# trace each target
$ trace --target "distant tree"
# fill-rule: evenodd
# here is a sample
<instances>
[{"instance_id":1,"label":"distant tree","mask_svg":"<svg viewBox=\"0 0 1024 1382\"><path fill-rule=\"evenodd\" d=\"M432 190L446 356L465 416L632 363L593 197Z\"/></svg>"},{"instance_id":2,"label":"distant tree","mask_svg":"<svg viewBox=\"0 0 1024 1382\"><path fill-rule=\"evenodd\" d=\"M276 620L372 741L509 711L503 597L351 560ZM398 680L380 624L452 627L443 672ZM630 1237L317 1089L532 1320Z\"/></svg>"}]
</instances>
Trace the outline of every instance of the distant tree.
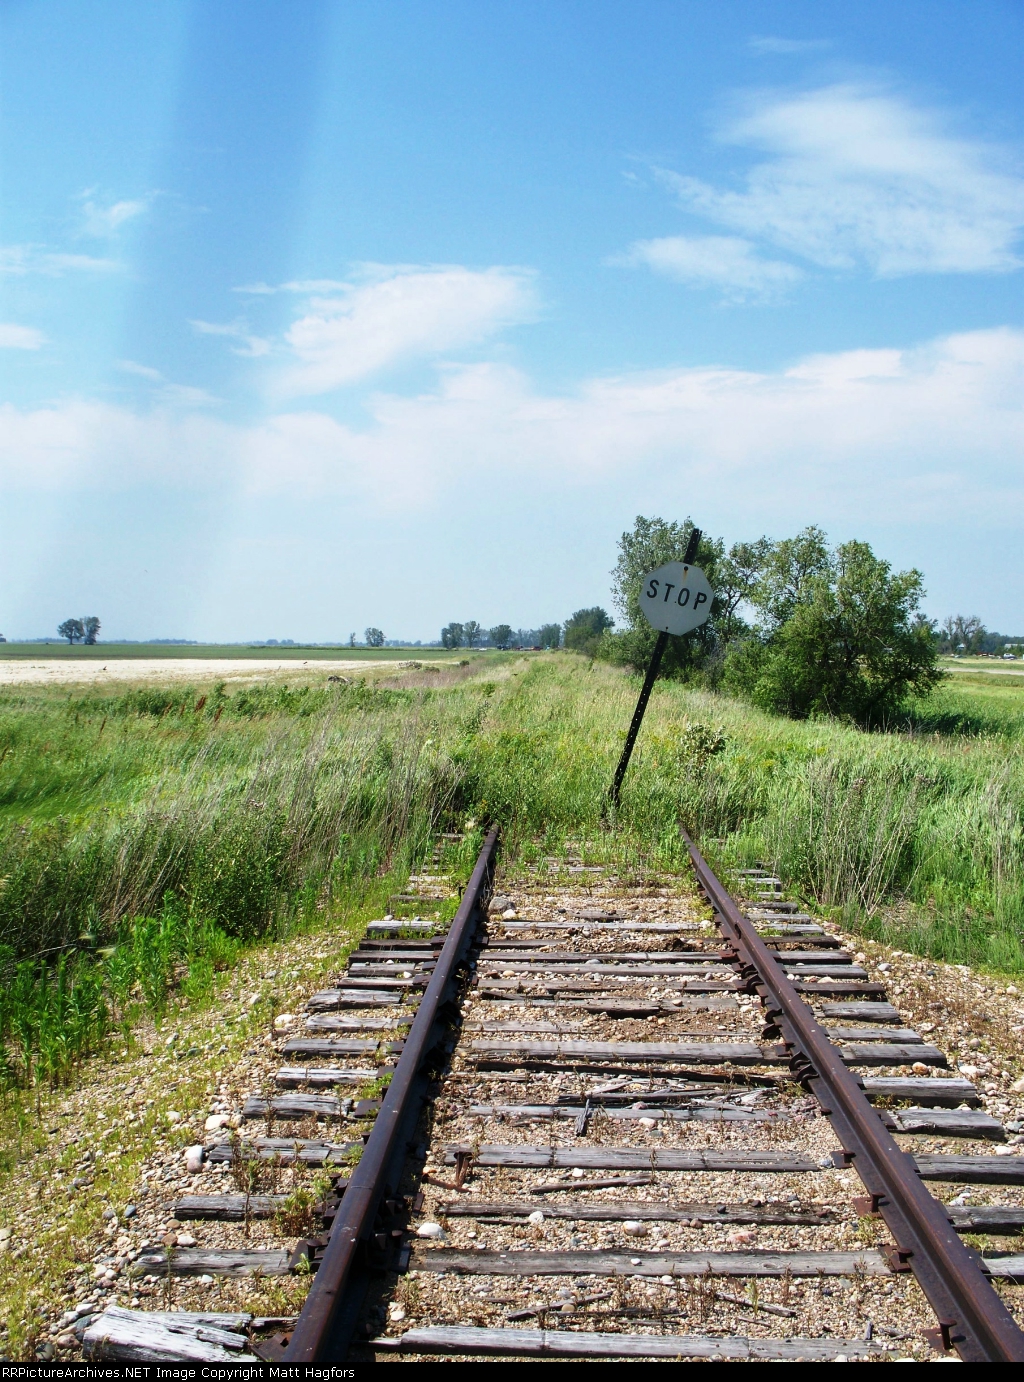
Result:
<instances>
[{"instance_id":1,"label":"distant tree","mask_svg":"<svg viewBox=\"0 0 1024 1382\"><path fill-rule=\"evenodd\" d=\"M373 627L369 627L365 629L365 641L368 647L379 648L383 646L385 642L385 635L381 629Z\"/></svg>"},{"instance_id":2,"label":"distant tree","mask_svg":"<svg viewBox=\"0 0 1024 1382\"><path fill-rule=\"evenodd\" d=\"M987 631L978 616L947 616L941 627L941 636L944 651L976 654L981 650L986 638Z\"/></svg>"},{"instance_id":3,"label":"distant tree","mask_svg":"<svg viewBox=\"0 0 1024 1382\"><path fill-rule=\"evenodd\" d=\"M101 626L100 619L95 616L86 616L80 621L82 625L84 637L84 643L88 645L95 645L97 641L97 636Z\"/></svg>"},{"instance_id":4,"label":"distant tree","mask_svg":"<svg viewBox=\"0 0 1024 1382\"><path fill-rule=\"evenodd\" d=\"M354 631L350 633L349 643L349 647L353 649L356 645L356 637Z\"/></svg>"},{"instance_id":5,"label":"distant tree","mask_svg":"<svg viewBox=\"0 0 1024 1382\"><path fill-rule=\"evenodd\" d=\"M456 649L463 646L465 632L462 623L453 622L441 630L442 646L448 649Z\"/></svg>"},{"instance_id":6,"label":"distant tree","mask_svg":"<svg viewBox=\"0 0 1024 1382\"><path fill-rule=\"evenodd\" d=\"M942 677L935 663L937 648L930 621L916 619L924 588L919 570L894 573L889 563L875 556L868 544L851 540L831 551L821 530L810 527L795 538L771 545L761 576L748 597L762 619L753 635L733 646L726 661L725 683L762 707L800 719L819 714L847 718L865 726L882 724L896 714L909 695L927 693Z\"/></svg>"},{"instance_id":7,"label":"distant tree","mask_svg":"<svg viewBox=\"0 0 1024 1382\"><path fill-rule=\"evenodd\" d=\"M558 648L561 641L561 626L557 624L546 624L541 626L538 636L538 642L542 648Z\"/></svg>"},{"instance_id":8,"label":"distant tree","mask_svg":"<svg viewBox=\"0 0 1024 1382\"><path fill-rule=\"evenodd\" d=\"M578 610L565 622L564 646L570 650L593 656L605 631L613 626L614 621L602 607L592 607Z\"/></svg>"},{"instance_id":9,"label":"distant tree","mask_svg":"<svg viewBox=\"0 0 1024 1382\"><path fill-rule=\"evenodd\" d=\"M84 638L85 632L82 622L78 619L69 618L59 625L57 629L58 635L68 641L70 645Z\"/></svg>"},{"instance_id":10,"label":"distant tree","mask_svg":"<svg viewBox=\"0 0 1024 1382\"><path fill-rule=\"evenodd\" d=\"M505 650L511 646L513 639L513 631L510 625L503 624L494 627L489 630L489 637L492 644L498 649Z\"/></svg>"},{"instance_id":11,"label":"distant tree","mask_svg":"<svg viewBox=\"0 0 1024 1382\"><path fill-rule=\"evenodd\" d=\"M470 648L475 647L480 638L482 631L481 627L478 621L470 620L463 625L463 630L465 645Z\"/></svg>"}]
</instances>

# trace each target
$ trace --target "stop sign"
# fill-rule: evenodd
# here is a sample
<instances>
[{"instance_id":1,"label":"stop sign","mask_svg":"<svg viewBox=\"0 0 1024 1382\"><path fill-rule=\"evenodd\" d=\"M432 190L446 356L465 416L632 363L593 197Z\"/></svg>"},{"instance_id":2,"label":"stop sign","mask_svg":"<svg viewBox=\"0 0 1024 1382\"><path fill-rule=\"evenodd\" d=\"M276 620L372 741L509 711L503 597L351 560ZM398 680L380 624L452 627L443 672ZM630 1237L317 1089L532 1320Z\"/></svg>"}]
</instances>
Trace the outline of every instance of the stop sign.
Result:
<instances>
[{"instance_id":1,"label":"stop sign","mask_svg":"<svg viewBox=\"0 0 1024 1382\"><path fill-rule=\"evenodd\" d=\"M673 560L645 576L640 597L640 606L649 623L659 631L676 635L684 634L704 623L710 614L714 593L703 571L698 567Z\"/></svg>"}]
</instances>

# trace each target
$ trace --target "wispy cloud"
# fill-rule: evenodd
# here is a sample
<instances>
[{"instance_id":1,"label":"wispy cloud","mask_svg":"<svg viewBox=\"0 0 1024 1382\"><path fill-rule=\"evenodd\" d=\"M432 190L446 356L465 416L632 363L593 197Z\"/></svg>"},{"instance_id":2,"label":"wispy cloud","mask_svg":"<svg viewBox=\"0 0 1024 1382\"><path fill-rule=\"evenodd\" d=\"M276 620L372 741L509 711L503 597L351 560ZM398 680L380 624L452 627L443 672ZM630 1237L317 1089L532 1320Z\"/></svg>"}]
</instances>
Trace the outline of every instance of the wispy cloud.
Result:
<instances>
[{"instance_id":1,"label":"wispy cloud","mask_svg":"<svg viewBox=\"0 0 1024 1382\"><path fill-rule=\"evenodd\" d=\"M9 323L0 323L0 349L14 349L34 351L40 349L47 339L43 332L35 328Z\"/></svg>"},{"instance_id":2,"label":"wispy cloud","mask_svg":"<svg viewBox=\"0 0 1024 1382\"><path fill-rule=\"evenodd\" d=\"M279 380L282 393L294 396L322 393L354 383L392 365L416 358L435 358L442 353L474 344L507 326L533 320L538 310L532 274L520 269L495 268L479 271L460 266L414 267L363 266L369 281L346 288L335 296L315 297L308 312L293 323L285 338L295 361Z\"/></svg>"},{"instance_id":3,"label":"wispy cloud","mask_svg":"<svg viewBox=\"0 0 1024 1382\"><path fill-rule=\"evenodd\" d=\"M265 356L269 353L271 348L270 341L265 338L250 334L244 323L212 323L201 320L191 319L189 324L200 334L225 337L242 343L232 347L233 354L253 358Z\"/></svg>"},{"instance_id":4,"label":"wispy cloud","mask_svg":"<svg viewBox=\"0 0 1024 1382\"><path fill-rule=\"evenodd\" d=\"M81 233L92 238L111 238L127 223L139 217L149 209L153 197L104 201L96 198L96 189L92 188L82 193L80 199L82 203L82 218Z\"/></svg>"},{"instance_id":5,"label":"wispy cloud","mask_svg":"<svg viewBox=\"0 0 1024 1382\"><path fill-rule=\"evenodd\" d=\"M236 286L232 291L242 294L262 296L271 295L283 292L301 294L332 293L349 291L353 286L351 282L329 279L312 279L310 280L294 280L278 285L269 285L263 282Z\"/></svg>"},{"instance_id":6,"label":"wispy cloud","mask_svg":"<svg viewBox=\"0 0 1024 1382\"><path fill-rule=\"evenodd\" d=\"M31 274L57 277L69 272L109 273L120 272L124 267L119 261L109 258L86 255L55 252L35 244L0 246L0 274L21 276Z\"/></svg>"},{"instance_id":7,"label":"wispy cloud","mask_svg":"<svg viewBox=\"0 0 1024 1382\"><path fill-rule=\"evenodd\" d=\"M748 41L748 47L755 52L771 55L797 55L826 49L832 46L831 40L822 39L797 40L771 36L752 36Z\"/></svg>"},{"instance_id":8,"label":"wispy cloud","mask_svg":"<svg viewBox=\"0 0 1024 1382\"><path fill-rule=\"evenodd\" d=\"M687 210L823 267L844 270L862 266L881 276L927 273L986 273L1012 270L1022 266L1015 247L1024 225L1024 182L1003 148L950 134L942 117L898 96L861 85L845 84L787 96L761 96L720 132L724 142L767 150L769 157L751 170L741 191L730 190L670 171L658 170Z\"/></svg>"},{"instance_id":9,"label":"wispy cloud","mask_svg":"<svg viewBox=\"0 0 1024 1382\"><path fill-rule=\"evenodd\" d=\"M132 360L120 360L116 363L122 372L142 378L154 386L154 395L160 403L173 408L187 411L209 407L221 401L206 390L197 387L173 383L159 370Z\"/></svg>"},{"instance_id":10,"label":"wispy cloud","mask_svg":"<svg viewBox=\"0 0 1024 1382\"><path fill-rule=\"evenodd\" d=\"M608 262L629 267L645 266L655 272L692 287L719 289L729 301L769 301L778 298L781 292L803 277L801 270L795 266L781 261L761 258L750 242L741 238L716 236L696 237L674 236L634 242L627 253Z\"/></svg>"}]
</instances>

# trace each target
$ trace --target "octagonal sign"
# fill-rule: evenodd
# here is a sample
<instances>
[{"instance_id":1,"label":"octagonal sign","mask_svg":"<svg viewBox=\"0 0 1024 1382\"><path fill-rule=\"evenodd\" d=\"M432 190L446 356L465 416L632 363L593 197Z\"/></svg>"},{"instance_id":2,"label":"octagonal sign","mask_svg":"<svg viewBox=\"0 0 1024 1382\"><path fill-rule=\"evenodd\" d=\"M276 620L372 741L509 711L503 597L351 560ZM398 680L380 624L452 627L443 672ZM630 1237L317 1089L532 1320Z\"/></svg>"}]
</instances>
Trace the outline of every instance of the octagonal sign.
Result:
<instances>
[{"instance_id":1,"label":"octagonal sign","mask_svg":"<svg viewBox=\"0 0 1024 1382\"><path fill-rule=\"evenodd\" d=\"M684 634L704 623L710 614L714 593L702 569L693 565L685 565L679 561L673 561L654 570L645 577L640 597L640 606L649 623L657 630L676 635Z\"/></svg>"}]
</instances>

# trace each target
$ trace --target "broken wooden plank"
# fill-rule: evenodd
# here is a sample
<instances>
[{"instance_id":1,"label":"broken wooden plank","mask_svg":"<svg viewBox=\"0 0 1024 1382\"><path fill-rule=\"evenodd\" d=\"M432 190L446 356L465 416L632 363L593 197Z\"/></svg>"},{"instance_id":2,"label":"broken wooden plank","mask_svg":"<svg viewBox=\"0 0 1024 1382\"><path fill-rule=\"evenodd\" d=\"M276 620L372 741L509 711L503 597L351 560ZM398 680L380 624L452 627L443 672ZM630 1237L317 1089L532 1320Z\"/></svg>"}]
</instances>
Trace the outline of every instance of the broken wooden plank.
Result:
<instances>
[{"instance_id":1,"label":"broken wooden plank","mask_svg":"<svg viewBox=\"0 0 1024 1382\"><path fill-rule=\"evenodd\" d=\"M275 1075L275 1083L281 1087L294 1088L303 1084L325 1087L340 1085L362 1085L378 1078L381 1072L377 1070L355 1070L327 1067L314 1067L298 1066L280 1068Z\"/></svg>"},{"instance_id":2,"label":"broken wooden plank","mask_svg":"<svg viewBox=\"0 0 1024 1382\"><path fill-rule=\"evenodd\" d=\"M502 1276L593 1275L610 1276L695 1276L758 1277L889 1276L889 1266L879 1250L867 1248L852 1252L834 1251L787 1251L621 1252L594 1250L554 1251L499 1251L417 1248L413 1251L412 1266L423 1271Z\"/></svg>"},{"instance_id":3,"label":"broken wooden plank","mask_svg":"<svg viewBox=\"0 0 1024 1382\"><path fill-rule=\"evenodd\" d=\"M909 1045L879 1042L875 1043L849 1044L840 1048L844 1062L856 1065L911 1065L915 1063L944 1067L948 1065L946 1055L938 1048L929 1044Z\"/></svg>"},{"instance_id":4,"label":"broken wooden plank","mask_svg":"<svg viewBox=\"0 0 1024 1382\"><path fill-rule=\"evenodd\" d=\"M840 949L816 951L780 950L772 947L772 952L778 962L784 966L797 965L804 967L814 966L813 972L824 972L818 967L825 966L831 971L832 967L839 967L839 973L852 977L856 974L866 976L866 971L855 969L852 955Z\"/></svg>"},{"instance_id":5,"label":"broken wooden plank","mask_svg":"<svg viewBox=\"0 0 1024 1382\"><path fill-rule=\"evenodd\" d=\"M990 1276L1020 1284L1024 1281L1024 1254L988 1254L981 1258L982 1269Z\"/></svg>"},{"instance_id":6,"label":"broken wooden plank","mask_svg":"<svg viewBox=\"0 0 1024 1382\"><path fill-rule=\"evenodd\" d=\"M313 1166L348 1163L358 1159L363 1147L362 1141L336 1144L317 1139L295 1138L267 1138L258 1138L253 1142L220 1142L205 1148L205 1161L209 1163L232 1163L238 1159L257 1158L276 1162L281 1165L303 1164Z\"/></svg>"},{"instance_id":7,"label":"broken wooden plank","mask_svg":"<svg viewBox=\"0 0 1024 1382\"><path fill-rule=\"evenodd\" d=\"M482 1144L475 1148L468 1144L449 1144L445 1150L445 1164L454 1164L458 1153L469 1152L477 1165L519 1167L648 1170L738 1171L799 1173L819 1171L818 1164L804 1155L767 1151L628 1147L622 1146L566 1147L531 1144Z\"/></svg>"},{"instance_id":8,"label":"broken wooden plank","mask_svg":"<svg viewBox=\"0 0 1024 1382\"><path fill-rule=\"evenodd\" d=\"M644 978L670 976L675 978L720 975L732 975L736 972L732 966L717 963L697 964L684 963L674 964L585 964L576 965L558 962L541 962L531 963L518 960L512 962L481 962L478 967L478 976L482 982L491 982L494 977L560 975L572 975L578 978L594 977L629 977Z\"/></svg>"},{"instance_id":9,"label":"broken wooden plank","mask_svg":"<svg viewBox=\"0 0 1024 1382\"><path fill-rule=\"evenodd\" d=\"M609 1107L602 1103L591 1105L590 1117L602 1116L611 1120L626 1121L644 1120L685 1122L689 1121L745 1123L779 1121L788 1117L784 1112L747 1109L729 1106L673 1108L659 1107ZM584 1106L550 1105L471 1104L467 1111L470 1116L483 1117L508 1117L516 1119L537 1120L564 1118L579 1119L584 1113Z\"/></svg>"},{"instance_id":10,"label":"broken wooden plank","mask_svg":"<svg viewBox=\"0 0 1024 1382\"><path fill-rule=\"evenodd\" d=\"M913 1158L922 1179L945 1181L952 1183L1018 1185L1024 1184L1024 1156L1013 1155L969 1156L920 1154Z\"/></svg>"},{"instance_id":11,"label":"broken wooden plank","mask_svg":"<svg viewBox=\"0 0 1024 1382\"><path fill-rule=\"evenodd\" d=\"M795 1207L786 1203L752 1204L715 1204L680 1202L669 1205L650 1201L602 1202L571 1201L545 1204L543 1212L545 1218L594 1221L621 1221L680 1222L687 1223L820 1225L835 1221L836 1212L825 1206L804 1205ZM489 1201L458 1199L445 1204L443 1212L448 1216L473 1218L478 1220L527 1218L538 1210L536 1201Z\"/></svg>"},{"instance_id":12,"label":"broken wooden plank","mask_svg":"<svg viewBox=\"0 0 1024 1382\"><path fill-rule=\"evenodd\" d=\"M848 982L825 978L812 982L798 977L793 981L798 992L813 996L816 995L822 997L838 995L885 995L887 990L885 984L867 981L852 980Z\"/></svg>"},{"instance_id":13,"label":"broken wooden plank","mask_svg":"<svg viewBox=\"0 0 1024 1382\"><path fill-rule=\"evenodd\" d=\"M826 1029L827 1035L834 1041L855 1042L872 1041L906 1044L924 1044L924 1038L910 1028L876 1027L831 1027Z\"/></svg>"},{"instance_id":14,"label":"broken wooden plank","mask_svg":"<svg viewBox=\"0 0 1024 1382\"><path fill-rule=\"evenodd\" d=\"M571 964L573 968L615 965L662 964L677 968L681 966L702 970L711 967L725 968L731 971L732 967L724 962L721 950L701 951L690 949L674 951L667 950L604 952L555 951L544 948L544 942L537 942L537 948L527 948L530 943L523 942L510 950L488 947L482 949L478 963L480 967L495 967L505 964L527 964L534 967L543 967L544 963Z\"/></svg>"},{"instance_id":15,"label":"broken wooden plank","mask_svg":"<svg viewBox=\"0 0 1024 1382\"><path fill-rule=\"evenodd\" d=\"M797 963L790 960L789 955L785 952L778 952L777 958L789 977L795 979L804 979L813 976L823 979L856 982L867 980L869 976L866 970L854 964Z\"/></svg>"},{"instance_id":16,"label":"broken wooden plank","mask_svg":"<svg viewBox=\"0 0 1024 1382\"><path fill-rule=\"evenodd\" d=\"M380 1044L380 1039L342 1039L331 1041L330 1045L333 1054L337 1056L349 1056L364 1055L375 1052ZM294 1053L297 1042L290 1042L282 1049L286 1053ZM298 1046L298 1051L305 1050L303 1046ZM290 1046L293 1050L289 1051Z\"/></svg>"},{"instance_id":17,"label":"broken wooden plank","mask_svg":"<svg viewBox=\"0 0 1024 1382\"><path fill-rule=\"evenodd\" d=\"M404 995L397 993L376 993L356 994L352 993L335 1004L338 1009L360 1009L402 1005ZM308 1029L330 1031L347 1030L347 1020L332 1013L325 1013L306 1017L305 1024Z\"/></svg>"},{"instance_id":18,"label":"broken wooden plank","mask_svg":"<svg viewBox=\"0 0 1024 1382\"><path fill-rule=\"evenodd\" d=\"M92 1319L83 1336L83 1356L91 1361L159 1363L202 1362L259 1363L259 1359L249 1351L247 1328L252 1315L206 1315L187 1312L154 1312L130 1310L110 1304L103 1312Z\"/></svg>"},{"instance_id":19,"label":"broken wooden plank","mask_svg":"<svg viewBox=\"0 0 1024 1382\"><path fill-rule=\"evenodd\" d=\"M849 1002L851 1003L827 1003L822 1005L821 1013L824 1018L829 1018L876 1022L900 1022L900 1011L889 1002L865 1003Z\"/></svg>"},{"instance_id":20,"label":"broken wooden plank","mask_svg":"<svg viewBox=\"0 0 1024 1382\"><path fill-rule=\"evenodd\" d=\"M511 1059L524 1058L562 1059L575 1057L627 1061L673 1061L698 1064L738 1063L755 1065L776 1063L780 1060L773 1048L763 1048L754 1043L730 1042L704 1043L653 1042L649 1043L576 1041L572 1040L503 1043L474 1039L470 1047L475 1054Z\"/></svg>"},{"instance_id":21,"label":"broken wooden plank","mask_svg":"<svg viewBox=\"0 0 1024 1382\"><path fill-rule=\"evenodd\" d=\"M298 1092L266 1099L251 1096L243 1106L242 1115L244 1119L270 1118L291 1119L302 1119L307 1117L328 1118L339 1118L343 1112L342 1101L335 1096L303 1093Z\"/></svg>"},{"instance_id":22,"label":"broken wooden plank","mask_svg":"<svg viewBox=\"0 0 1024 1382\"><path fill-rule=\"evenodd\" d=\"M129 1272L130 1276L151 1275L195 1276L207 1275L233 1277L284 1275L288 1273L290 1253L287 1249L265 1249L227 1250L188 1248L173 1248L169 1250L143 1251L131 1265Z\"/></svg>"},{"instance_id":23,"label":"broken wooden plank","mask_svg":"<svg viewBox=\"0 0 1024 1382\"><path fill-rule=\"evenodd\" d=\"M590 933L599 934L610 932L647 932L657 934L671 934L702 929L703 923L693 922L658 923L619 921L609 923L585 922L570 919L555 921L532 921L519 918L513 919L496 918L491 916L490 925L500 925L503 930L513 932L526 930L580 932L585 935Z\"/></svg>"},{"instance_id":24,"label":"broken wooden plank","mask_svg":"<svg viewBox=\"0 0 1024 1382\"><path fill-rule=\"evenodd\" d=\"M764 1361L796 1361L863 1360L878 1354L882 1347L875 1342L829 1338L746 1338L734 1335L723 1338L694 1335L593 1333L571 1330L560 1331L458 1326L430 1326L408 1331L397 1340L380 1338L369 1341L369 1349L392 1349L408 1352L436 1352L475 1355L483 1354L578 1357L753 1360Z\"/></svg>"},{"instance_id":25,"label":"broken wooden plank","mask_svg":"<svg viewBox=\"0 0 1024 1382\"><path fill-rule=\"evenodd\" d=\"M977 1089L969 1080L961 1078L924 1077L862 1077L860 1083L869 1099L892 1098L913 1100L919 1106L957 1107L961 1103L977 1105L982 1101Z\"/></svg>"},{"instance_id":26,"label":"broken wooden plank","mask_svg":"<svg viewBox=\"0 0 1024 1382\"><path fill-rule=\"evenodd\" d=\"M232 1222L248 1219L264 1219L272 1217L290 1199L287 1195L250 1194L184 1196L174 1203L173 1214L180 1220L212 1220Z\"/></svg>"},{"instance_id":27,"label":"broken wooden plank","mask_svg":"<svg viewBox=\"0 0 1024 1382\"><path fill-rule=\"evenodd\" d=\"M1024 1206L1003 1206L999 1205L963 1206L947 1203L944 1207L953 1226L960 1231L1015 1235L1024 1231Z\"/></svg>"},{"instance_id":28,"label":"broken wooden plank","mask_svg":"<svg viewBox=\"0 0 1024 1382\"><path fill-rule=\"evenodd\" d=\"M1006 1141L1006 1131L1000 1122L982 1111L969 1109L911 1108L910 1109L886 1110L882 1113L883 1120L891 1130L904 1133L927 1134L967 1138L978 1138L993 1141Z\"/></svg>"}]
</instances>

